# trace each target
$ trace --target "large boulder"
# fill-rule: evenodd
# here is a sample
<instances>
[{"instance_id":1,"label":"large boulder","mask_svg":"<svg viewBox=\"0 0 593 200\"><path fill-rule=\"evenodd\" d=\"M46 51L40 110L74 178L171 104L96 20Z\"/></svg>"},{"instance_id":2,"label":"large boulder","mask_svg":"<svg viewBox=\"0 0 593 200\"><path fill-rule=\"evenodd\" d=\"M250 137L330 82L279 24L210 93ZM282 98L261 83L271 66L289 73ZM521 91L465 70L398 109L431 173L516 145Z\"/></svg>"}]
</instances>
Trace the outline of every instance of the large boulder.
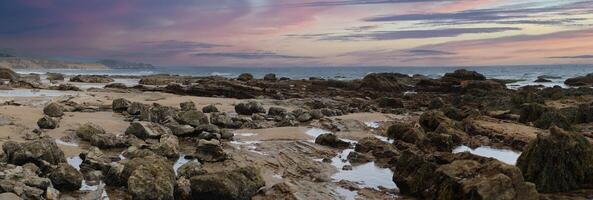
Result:
<instances>
[{"instance_id":1,"label":"large boulder","mask_svg":"<svg viewBox=\"0 0 593 200\"><path fill-rule=\"evenodd\" d=\"M159 124L151 122L146 122L141 121L137 122L132 122L125 132L126 134L133 135L139 138L143 139L154 138L154 139L158 138L162 135L168 134L172 134L171 130L168 128Z\"/></svg>"},{"instance_id":2,"label":"large boulder","mask_svg":"<svg viewBox=\"0 0 593 200\"><path fill-rule=\"evenodd\" d=\"M266 113L266 111L262 104L258 102L252 101L251 101L244 103L240 103L236 105L235 106L235 110L238 114L245 115L251 115L255 113Z\"/></svg>"},{"instance_id":3,"label":"large boulder","mask_svg":"<svg viewBox=\"0 0 593 200\"><path fill-rule=\"evenodd\" d=\"M219 112L219 110L215 105L211 104L210 105L203 107L202 110L203 113L210 113Z\"/></svg>"},{"instance_id":4,"label":"large boulder","mask_svg":"<svg viewBox=\"0 0 593 200\"><path fill-rule=\"evenodd\" d=\"M593 73L589 74L586 74L588 75L572 78L566 79L564 83L567 85L572 86L589 86L593 85Z\"/></svg>"},{"instance_id":5,"label":"large boulder","mask_svg":"<svg viewBox=\"0 0 593 200\"><path fill-rule=\"evenodd\" d=\"M81 173L76 169L70 165L65 163L59 163L56 168L49 173L48 177L56 188L62 191L71 191L78 190L81 186L83 178Z\"/></svg>"},{"instance_id":6,"label":"large boulder","mask_svg":"<svg viewBox=\"0 0 593 200\"><path fill-rule=\"evenodd\" d=\"M157 123L165 123L175 118L177 114L177 110L174 108L169 106L165 106L157 104L154 104L149 110L150 115L149 113L148 121L149 121Z\"/></svg>"},{"instance_id":7,"label":"large boulder","mask_svg":"<svg viewBox=\"0 0 593 200\"><path fill-rule=\"evenodd\" d=\"M537 190L533 184L524 181L521 172L518 168L493 159L479 157L466 153L456 155L448 154L430 155L424 156L407 151L402 154L395 165L395 169L398 173L394 173L393 180L398 186L402 194L412 196L423 199L529 199L534 200L539 199Z\"/></svg>"},{"instance_id":8,"label":"large boulder","mask_svg":"<svg viewBox=\"0 0 593 200\"><path fill-rule=\"evenodd\" d=\"M409 143L414 144L418 144L421 142L426 140L426 134L419 128L413 126L409 124L401 123L395 123L388 128L386 132L387 136L396 140L400 140Z\"/></svg>"},{"instance_id":9,"label":"large boulder","mask_svg":"<svg viewBox=\"0 0 593 200\"><path fill-rule=\"evenodd\" d=\"M52 102L45 106L43 110L44 114L51 117L61 117L65 114L63 112L64 108L59 104L55 102Z\"/></svg>"},{"instance_id":10,"label":"large boulder","mask_svg":"<svg viewBox=\"0 0 593 200\"><path fill-rule=\"evenodd\" d=\"M190 110L188 111L179 112L176 118L179 123L186 125L190 125L194 127L196 127L202 124L208 124L209 120L207 115L200 111L194 110Z\"/></svg>"},{"instance_id":11,"label":"large boulder","mask_svg":"<svg viewBox=\"0 0 593 200\"><path fill-rule=\"evenodd\" d=\"M117 98L119 99L114 99L112 103L112 110L115 112L121 113L122 112L127 111L129 106L131 105L131 102L123 98Z\"/></svg>"},{"instance_id":12,"label":"large boulder","mask_svg":"<svg viewBox=\"0 0 593 200\"><path fill-rule=\"evenodd\" d=\"M130 146L126 137L122 135L106 134L95 134L90 137L89 141L92 146L95 146L103 149L112 148L120 148Z\"/></svg>"},{"instance_id":13,"label":"large boulder","mask_svg":"<svg viewBox=\"0 0 593 200\"><path fill-rule=\"evenodd\" d=\"M541 134L527 146L517 161L517 165L521 170L526 180L535 183L539 192L563 192L583 188L593 188L593 145L584 136L566 131L554 126L550 130L550 134Z\"/></svg>"},{"instance_id":14,"label":"large boulder","mask_svg":"<svg viewBox=\"0 0 593 200\"><path fill-rule=\"evenodd\" d=\"M457 70L452 73L446 73L443 77L443 79L466 80L486 80L486 77L483 75L475 71L471 71L463 69L458 69L460 70Z\"/></svg>"},{"instance_id":15,"label":"large boulder","mask_svg":"<svg viewBox=\"0 0 593 200\"><path fill-rule=\"evenodd\" d=\"M128 106L127 113L133 115L140 115L143 110L145 111L149 110L150 106L148 105L137 102L133 102L129 105L131 106Z\"/></svg>"},{"instance_id":16,"label":"large boulder","mask_svg":"<svg viewBox=\"0 0 593 200\"><path fill-rule=\"evenodd\" d=\"M18 165L22 165L28 163L33 163L38 164L46 162L55 165L66 162L66 159L64 153L57 145L53 139L49 138L40 139L23 143L18 143L10 141L5 143L2 147L6 157L6 160L10 163Z\"/></svg>"},{"instance_id":17,"label":"large boulder","mask_svg":"<svg viewBox=\"0 0 593 200\"><path fill-rule=\"evenodd\" d=\"M419 123L425 131L434 131L440 126L444 126L449 127L454 125L454 121L444 115L442 112L438 111L427 111L421 115L419 119Z\"/></svg>"},{"instance_id":18,"label":"large boulder","mask_svg":"<svg viewBox=\"0 0 593 200\"><path fill-rule=\"evenodd\" d=\"M195 176L190 179L191 183L191 195L193 199L217 199L240 200L247 200L254 196L261 187L265 186L265 182L257 169L252 167L244 167L235 170Z\"/></svg>"},{"instance_id":19,"label":"large boulder","mask_svg":"<svg viewBox=\"0 0 593 200\"><path fill-rule=\"evenodd\" d=\"M244 73L240 74L237 78L237 80L242 81L249 81L254 79L252 78L254 78L252 74L248 73Z\"/></svg>"},{"instance_id":20,"label":"large boulder","mask_svg":"<svg viewBox=\"0 0 593 200\"><path fill-rule=\"evenodd\" d=\"M396 73L372 73L365 76L362 80L361 87L373 89L378 91L391 92L400 92L404 91L405 87L406 86L402 83L402 79L407 79L411 78L408 75Z\"/></svg>"},{"instance_id":21,"label":"large boulder","mask_svg":"<svg viewBox=\"0 0 593 200\"><path fill-rule=\"evenodd\" d=\"M217 162L225 160L227 158L227 154L225 153L221 143L218 140L214 139L210 140L200 139L198 142L196 149L195 156L197 159L203 162Z\"/></svg>"},{"instance_id":22,"label":"large boulder","mask_svg":"<svg viewBox=\"0 0 593 200\"><path fill-rule=\"evenodd\" d=\"M78 75L70 78L70 82L74 82L93 83L109 83L114 81L114 79L104 75Z\"/></svg>"},{"instance_id":23,"label":"large boulder","mask_svg":"<svg viewBox=\"0 0 593 200\"><path fill-rule=\"evenodd\" d=\"M263 80L268 81L270 81L274 82L278 80L275 74L271 73L264 75Z\"/></svg>"},{"instance_id":24,"label":"large boulder","mask_svg":"<svg viewBox=\"0 0 593 200\"><path fill-rule=\"evenodd\" d=\"M0 67L0 79L4 79L12 81L17 81L19 79L19 75L15 72L12 70L8 68Z\"/></svg>"},{"instance_id":25,"label":"large boulder","mask_svg":"<svg viewBox=\"0 0 593 200\"><path fill-rule=\"evenodd\" d=\"M126 163L121 177L127 177L127 188L129 193L132 197L132 199L155 200L174 200L174 191L176 179L175 178L175 174L171 165L164 159L158 156L149 156L141 158L135 158Z\"/></svg>"}]
</instances>

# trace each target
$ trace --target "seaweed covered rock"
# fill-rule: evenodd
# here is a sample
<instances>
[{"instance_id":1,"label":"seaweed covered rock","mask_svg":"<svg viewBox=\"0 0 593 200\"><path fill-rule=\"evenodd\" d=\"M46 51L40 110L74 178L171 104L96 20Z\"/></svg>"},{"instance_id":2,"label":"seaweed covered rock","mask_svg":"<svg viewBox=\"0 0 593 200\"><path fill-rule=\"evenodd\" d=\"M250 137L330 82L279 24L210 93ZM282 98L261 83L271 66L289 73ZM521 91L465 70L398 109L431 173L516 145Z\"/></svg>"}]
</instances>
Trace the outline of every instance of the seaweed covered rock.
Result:
<instances>
[{"instance_id":1,"label":"seaweed covered rock","mask_svg":"<svg viewBox=\"0 0 593 200\"><path fill-rule=\"evenodd\" d=\"M82 139L85 140L91 140L91 138L95 135L99 135L106 134L105 130L101 127L93 123L85 123L76 130L76 135Z\"/></svg>"},{"instance_id":2,"label":"seaweed covered rock","mask_svg":"<svg viewBox=\"0 0 593 200\"><path fill-rule=\"evenodd\" d=\"M173 168L164 158L157 156L149 156L141 158L135 158L125 164L122 174L123 178L127 177L127 186L128 192L132 195L132 199L141 199L152 200L163 199L161 200L170 199L170 200L174 199L175 175Z\"/></svg>"},{"instance_id":3,"label":"seaweed covered rock","mask_svg":"<svg viewBox=\"0 0 593 200\"><path fill-rule=\"evenodd\" d=\"M57 167L50 172L48 177L56 188L63 191L71 191L78 190L81 186L82 181L83 179L82 174L69 164L64 163L60 163Z\"/></svg>"},{"instance_id":4,"label":"seaweed covered rock","mask_svg":"<svg viewBox=\"0 0 593 200\"><path fill-rule=\"evenodd\" d=\"M171 130L168 128L159 124L151 122L144 122L140 121L142 122L132 122L125 132L126 134L133 135L137 137L142 139L153 138L160 138L161 135L170 134L172 134Z\"/></svg>"},{"instance_id":5,"label":"seaweed covered rock","mask_svg":"<svg viewBox=\"0 0 593 200\"><path fill-rule=\"evenodd\" d=\"M335 134L331 133L325 133L327 134L322 134L318 136L315 140L315 143L320 145L333 147L334 148L348 148L350 145L350 143L344 141L338 138Z\"/></svg>"},{"instance_id":6,"label":"seaweed covered rock","mask_svg":"<svg viewBox=\"0 0 593 200\"><path fill-rule=\"evenodd\" d=\"M65 154L57 145L53 139L49 138L43 138L36 140L32 141L23 143L18 143L9 141L3 144L2 148L8 162L14 164L18 165L22 165L27 163L31 163L38 164L46 162L55 165L66 162Z\"/></svg>"},{"instance_id":7,"label":"seaweed covered rock","mask_svg":"<svg viewBox=\"0 0 593 200\"><path fill-rule=\"evenodd\" d=\"M409 124L401 123L395 123L388 128L386 132L387 136L396 140L400 140L409 143L415 144L426 139L425 133L421 130Z\"/></svg>"},{"instance_id":8,"label":"seaweed covered rock","mask_svg":"<svg viewBox=\"0 0 593 200\"><path fill-rule=\"evenodd\" d=\"M266 113L266 111L262 104L258 102L252 101L250 101L246 103L240 103L235 106L235 110L238 114L245 115L251 115L255 113Z\"/></svg>"},{"instance_id":9,"label":"seaweed covered rock","mask_svg":"<svg viewBox=\"0 0 593 200\"><path fill-rule=\"evenodd\" d=\"M408 75L397 73L372 73L365 76L362 80L361 87L368 88L380 91L391 92L399 92L404 91L405 87L402 83L403 79L411 79Z\"/></svg>"},{"instance_id":10,"label":"seaweed covered rock","mask_svg":"<svg viewBox=\"0 0 593 200\"><path fill-rule=\"evenodd\" d=\"M254 76L252 74L248 73L244 73L240 74L237 78L237 80L242 81L248 81L253 80Z\"/></svg>"},{"instance_id":11,"label":"seaweed covered rock","mask_svg":"<svg viewBox=\"0 0 593 200\"><path fill-rule=\"evenodd\" d=\"M78 75L71 78L70 77L70 82L74 82L93 83L109 83L114 81L114 79L104 75Z\"/></svg>"},{"instance_id":12,"label":"seaweed covered rock","mask_svg":"<svg viewBox=\"0 0 593 200\"><path fill-rule=\"evenodd\" d=\"M535 200L539 198L538 193L533 184L524 181L521 172L518 168L493 159L485 158L465 153L457 155L449 154L427 155L421 155L406 151L402 155L395 165L395 168L398 173L394 173L393 180L398 186L402 194L413 196L422 199L526 199Z\"/></svg>"},{"instance_id":13,"label":"seaweed covered rock","mask_svg":"<svg viewBox=\"0 0 593 200\"><path fill-rule=\"evenodd\" d=\"M117 98L119 99L114 99L112 103L112 110L115 112L121 113L121 112L129 110L128 109L128 108L131 104L131 102L123 98Z\"/></svg>"},{"instance_id":14,"label":"seaweed covered rock","mask_svg":"<svg viewBox=\"0 0 593 200\"><path fill-rule=\"evenodd\" d=\"M244 167L234 170L195 176L190 179L191 183L191 195L193 199L217 199L240 200L247 200L256 194L259 189L265 185L263 178L258 169L251 167Z\"/></svg>"},{"instance_id":15,"label":"seaweed covered rock","mask_svg":"<svg viewBox=\"0 0 593 200\"><path fill-rule=\"evenodd\" d=\"M485 76L475 71L471 71L463 69L458 69L460 70L457 70L452 73L446 73L443 77L443 79L447 79L464 80L486 80Z\"/></svg>"},{"instance_id":16,"label":"seaweed covered rock","mask_svg":"<svg viewBox=\"0 0 593 200\"><path fill-rule=\"evenodd\" d=\"M580 135L562 130L554 125L550 130L550 134L541 134L527 146L517 161L517 165L521 170L526 180L535 183L539 192L561 192L584 188L592 188L593 184L593 145L584 137Z\"/></svg>"},{"instance_id":17,"label":"seaweed covered rock","mask_svg":"<svg viewBox=\"0 0 593 200\"><path fill-rule=\"evenodd\" d=\"M533 122L533 126L544 129L550 128L553 125L558 126L565 129L571 129L571 121L565 116L557 110L552 108L549 108L541 104L535 103L529 103L521 105L519 122L525 123L529 122Z\"/></svg>"},{"instance_id":18,"label":"seaweed covered rock","mask_svg":"<svg viewBox=\"0 0 593 200\"><path fill-rule=\"evenodd\" d=\"M420 116L419 123L425 131L434 131L440 126L453 126L454 124L453 120L452 120L445 116L442 112L438 111L429 111L424 113Z\"/></svg>"},{"instance_id":19,"label":"seaweed covered rock","mask_svg":"<svg viewBox=\"0 0 593 200\"><path fill-rule=\"evenodd\" d=\"M583 76L572 78L566 79L564 83L567 85L572 86L589 86L593 85L593 73L589 74L585 75L587 76Z\"/></svg>"},{"instance_id":20,"label":"seaweed covered rock","mask_svg":"<svg viewBox=\"0 0 593 200\"><path fill-rule=\"evenodd\" d=\"M45 106L43 110L44 114L51 117L61 117L64 115L63 110L64 110L62 106L60 104L53 102Z\"/></svg>"}]
</instances>

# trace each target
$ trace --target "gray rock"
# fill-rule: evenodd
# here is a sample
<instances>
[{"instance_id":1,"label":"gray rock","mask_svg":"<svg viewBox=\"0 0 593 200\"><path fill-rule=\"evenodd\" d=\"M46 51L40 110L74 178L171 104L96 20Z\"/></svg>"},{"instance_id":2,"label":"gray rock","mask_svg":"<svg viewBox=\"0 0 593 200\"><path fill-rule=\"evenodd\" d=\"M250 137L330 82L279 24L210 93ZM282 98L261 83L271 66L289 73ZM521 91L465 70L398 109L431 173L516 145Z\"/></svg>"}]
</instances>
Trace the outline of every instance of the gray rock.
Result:
<instances>
[{"instance_id":1,"label":"gray rock","mask_svg":"<svg viewBox=\"0 0 593 200\"><path fill-rule=\"evenodd\" d=\"M134 115L138 115L140 114L142 110L149 110L149 107L151 106L137 102L132 102L130 106L129 106L127 110L128 114Z\"/></svg>"},{"instance_id":2,"label":"gray rock","mask_svg":"<svg viewBox=\"0 0 593 200\"><path fill-rule=\"evenodd\" d=\"M203 107L202 110L203 113L210 113L219 112L219 110L215 105L211 104L210 105Z\"/></svg>"},{"instance_id":3,"label":"gray rock","mask_svg":"<svg viewBox=\"0 0 593 200\"><path fill-rule=\"evenodd\" d=\"M202 167L201 163L195 160L193 160L182 165L178 170L178 177L184 177L189 179L190 178L194 176L202 175L207 173Z\"/></svg>"},{"instance_id":4,"label":"gray rock","mask_svg":"<svg viewBox=\"0 0 593 200\"><path fill-rule=\"evenodd\" d=\"M168 134L164 134L166 135L162 135L160 139L158 144L153 145L151 148L156 154L167 158L178 158L180 153L179 141L178 138L174 135Z\"/></svg>"},{"instance_id":5,"label":"gray rock","mask_svg":"<svg viewBox=\"0 0 593 200\"><path fill-rule=\"evenodd\" d=\"M322 134L318 136L315 140L315 143L320 145L333 147L336 148L348 148L350 145L350 143L344 141L339 139L335 134L331 133L326 133L328 134Z\"/></svg>"},{"instance_id":6,"label":"gray rock","mask_svg":"<svg viewBox=\"0 0 593 200\"><path fill-rule=\"evenodd\" d=\"M193 132L195 131L194 127L193 127L189 125L171 124L167 124L169 125L166 125L172 132L174 135L179 136L190 136L195 133Z\"/></svg>"},{"instance_id":7,"label":"gray rock","mask_svg":"<svg viewBox=\"0 0 593 200\"><path fill-rule=\"evenodd\" d=\"M65 156L63 152L57 145L53 139L49 138L43 138L38 140L22 143L18 143L10 141L5 143L2 147L4 152L7 157L7 161L12 164L21 165L28 163L42 164L45 162L55 165L66 162Z\"/></svg>"},{"instance_id":8,"label":"gray rock","mask_svg":"<svg viewBox=\"0 0 593 200\"><path fill-rule=\"evenodd\" d=\"M176 179L172 166L164 159L158 156L149 156L142 158L136 158L125 164L125 168L122 174L124 178L127 177L127 188L133 199L158 200L174 200L174 191Z\"/></svg>"},{"instance_id":9,"label":"gray rock","mask_svg":"<svg viewBox=\"0 0 593 200\"><path fill-rule=\"evenodd\" d=\"M91 139L93 135L101 135L106 134L105 130L101 127L93 123L89 123L91 122L87 123L86 123L79 127L76 131L76 135L82 139L87 141Z\"/></svg>"},{"instance_id":10,"label":"gray rock","mask_svg":"<svg viewBox=\"0 0 593 200\"><path fill-rule=\"evenodd\" d=\"M283 108L277 107L270 107L268 110L268 115L273 116L282 116L286 114L287 112L287 110Z\"/></svg>"}]
</instances>

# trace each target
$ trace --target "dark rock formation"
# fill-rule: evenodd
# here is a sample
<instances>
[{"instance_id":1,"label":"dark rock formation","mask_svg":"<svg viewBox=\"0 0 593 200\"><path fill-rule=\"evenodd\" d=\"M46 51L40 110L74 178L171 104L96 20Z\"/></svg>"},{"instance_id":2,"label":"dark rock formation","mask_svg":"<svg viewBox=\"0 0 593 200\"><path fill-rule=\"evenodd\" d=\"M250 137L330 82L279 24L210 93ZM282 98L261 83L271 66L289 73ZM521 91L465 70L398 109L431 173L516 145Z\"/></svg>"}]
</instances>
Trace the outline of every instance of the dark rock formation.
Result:
<instances>
[{"instance_id":1,"label":"dark rock formation","mask_svg":"<svg viewBox=\"0 0 593 200\"><path fill-rule=\"evenodd\" d=\"M240 200L247 200L254 196L259 189L265 185L264 181L258 170L252 167L245 167L234 170L191 177L191 196L195 199L217 199Z\"/></svg>"}]
</instances>

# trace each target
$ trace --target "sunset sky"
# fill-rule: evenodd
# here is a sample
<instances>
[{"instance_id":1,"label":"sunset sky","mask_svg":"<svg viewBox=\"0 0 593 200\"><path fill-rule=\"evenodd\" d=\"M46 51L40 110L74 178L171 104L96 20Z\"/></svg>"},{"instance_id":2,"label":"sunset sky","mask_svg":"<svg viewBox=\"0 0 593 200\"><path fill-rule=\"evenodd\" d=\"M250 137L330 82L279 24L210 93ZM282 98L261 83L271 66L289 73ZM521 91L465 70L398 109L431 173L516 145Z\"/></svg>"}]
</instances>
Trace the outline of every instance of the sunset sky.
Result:
<instances>
[{"instance_id":1,"label":"sunset sky","mask_svg":"<svg viewBox=\"0 0 593 200\"><path fill-rule=\"evenodd\" d=\"M527 64L593 63L593 1L555 0L454 0L448 1L424 0L192 0L1 0L0 5L0 49L44 57L86 61L108 58L150 63L163 66L426 66L522 65Z\"/></svg>"}]
</instances>

